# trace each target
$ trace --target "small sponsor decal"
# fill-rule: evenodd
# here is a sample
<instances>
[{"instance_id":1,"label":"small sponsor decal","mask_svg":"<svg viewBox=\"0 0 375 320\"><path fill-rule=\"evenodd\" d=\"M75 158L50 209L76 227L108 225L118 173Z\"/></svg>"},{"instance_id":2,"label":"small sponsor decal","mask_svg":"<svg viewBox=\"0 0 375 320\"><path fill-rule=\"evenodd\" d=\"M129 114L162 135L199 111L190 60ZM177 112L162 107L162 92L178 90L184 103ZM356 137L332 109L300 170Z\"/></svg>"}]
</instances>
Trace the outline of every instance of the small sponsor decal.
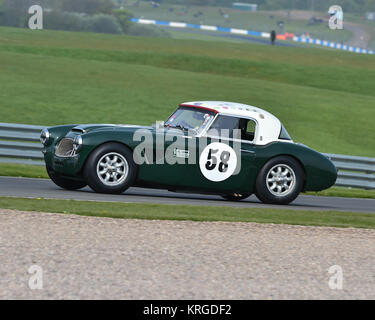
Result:
<instances>
[{"instance_id":1,"label":"small sponsor decal","mask_svg":"<svg viewBox=\"0 0 375 320\"><path fill-rule=\"evenodd\" d=\"M175 157L182 158L189 158L189 152L188 150L176 149L178 148L174 149L173 154Z\"/></svg>"}]
</instances>

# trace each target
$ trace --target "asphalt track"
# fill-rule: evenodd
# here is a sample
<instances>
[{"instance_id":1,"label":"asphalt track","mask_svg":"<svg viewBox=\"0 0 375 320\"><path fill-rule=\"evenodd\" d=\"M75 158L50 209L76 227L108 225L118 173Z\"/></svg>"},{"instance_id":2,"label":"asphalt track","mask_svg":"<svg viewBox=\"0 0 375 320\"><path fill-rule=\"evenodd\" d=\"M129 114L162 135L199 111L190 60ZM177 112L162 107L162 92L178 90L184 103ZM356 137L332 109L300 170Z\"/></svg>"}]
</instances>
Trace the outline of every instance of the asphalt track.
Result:
<instances>
[{"instance_id":1,"label":"asphalt track","mask_svg":"<svg viewBox=\"0 0 375 320\"><path fill-rule=\"evenodd\" d=\"M69 191L63 190L55 185L48 179L20 178L9 177L0 177L0 196L15 197L61 199L80 200L106 202L141 203L159 203L164 204L212 206L227 207L252 208L279 208L295 210L321 210L349 211L375 213L375 199L364 199L312 196L300 195L294 202L287 206L275 205L268 205L261 203L254 195L240 202L235 202L223 200L220 196L170 192L165 190L148 189L138 188L131 188L121 195L116 195L100 194L92 192L88 187L78 191Z\"/></svg>"}]
</instances>

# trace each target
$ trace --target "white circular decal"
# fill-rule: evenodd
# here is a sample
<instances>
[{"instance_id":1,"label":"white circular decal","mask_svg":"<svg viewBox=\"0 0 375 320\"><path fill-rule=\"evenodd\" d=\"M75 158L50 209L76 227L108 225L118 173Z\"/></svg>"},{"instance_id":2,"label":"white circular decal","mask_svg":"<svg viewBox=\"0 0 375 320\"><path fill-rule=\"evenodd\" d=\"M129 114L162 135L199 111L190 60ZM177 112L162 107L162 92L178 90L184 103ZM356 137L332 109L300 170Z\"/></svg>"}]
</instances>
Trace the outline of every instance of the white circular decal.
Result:
<instances>
[{"instance_id":1,"label":"white circular decal","mask_svg":"<svg viewBox=\"0 0 375 320\"><path fill-rule=\"evenodd\" d=\"M229 145L223 143L215 142L205 147L203 151L200 156L199 163L201 172L207 179L212 181L217 182L223 181L229 178L234 172L236 168L237 164L237 156L235 152Z\"/></svg>"}]
</instances>

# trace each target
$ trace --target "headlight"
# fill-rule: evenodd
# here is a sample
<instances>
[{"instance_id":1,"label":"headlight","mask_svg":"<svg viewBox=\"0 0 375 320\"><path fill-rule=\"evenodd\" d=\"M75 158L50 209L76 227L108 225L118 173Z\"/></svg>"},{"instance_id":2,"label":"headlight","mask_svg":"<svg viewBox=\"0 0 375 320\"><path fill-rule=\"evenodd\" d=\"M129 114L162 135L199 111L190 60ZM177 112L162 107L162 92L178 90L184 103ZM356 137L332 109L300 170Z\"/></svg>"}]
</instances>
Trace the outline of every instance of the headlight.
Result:
<instances>
[{"instance_id":1,"label":"headlight","mask_svg":"<svg viewBox=\"0 0 375 320\"><path fill-rule=\"evenodd\" d=\"M73 142L73 146L74 154L77 154L80 150L82 146L83 142L82 136L81 135L77 135L79 136L76 136Z\"/></svg>"},{"instance_id":2,"label":"headlight","mask_svg":"<svg viewBox=\"0 0 375 320\"><path fill-rule=\"evenodd\" d=\"M49 133L48 129L43 129L41 132L40 138L40 142L45 146L47 145L50 137L50 133Z\"/></svg>"}]
</instances>

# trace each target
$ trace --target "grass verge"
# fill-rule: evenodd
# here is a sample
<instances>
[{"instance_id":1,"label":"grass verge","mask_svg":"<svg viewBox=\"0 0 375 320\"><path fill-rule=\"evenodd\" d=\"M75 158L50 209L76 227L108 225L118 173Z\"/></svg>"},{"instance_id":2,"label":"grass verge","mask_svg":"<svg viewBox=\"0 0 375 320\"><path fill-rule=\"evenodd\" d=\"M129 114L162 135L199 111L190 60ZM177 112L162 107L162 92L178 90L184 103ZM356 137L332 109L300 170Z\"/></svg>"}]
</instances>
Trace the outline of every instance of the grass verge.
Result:
<instances>
[{"instance_id":1,"label":"grass verge","mask_svg":"<svg viewBox=\"0 0 375 320\"><path fill-rule=\"evenodd\" d=\"M308 192L304 193L305 195L322 196L342 197L349 198L362 198L375 199L375 190L369 190L352 188L340 187L334 187L318 192Z\"/></svg>"},{"instance_id":2,"label":"grass verge","mask_svg":"<svg viewBox=\"0 0 375 320\"><path fill-rule=\"evenodd\" d=\"M28 211L35 211L104 217L134 219L171 220L212 221L244 222L268 223L313 226L346 227L369 228L375 228L375 214L352 212L322 211L307 211L276 209L252 208L240 208L199 206L126 203L99 202L64 200L34 199L0 197L0 208Z\"/></svg>"},{"instance_id":3,"label":"grass verge","mask_svg":"<svg viewBox=\"0 0 375 320\"><path fill-rule=\"evenodd\" d=\"M46 171L44 166L32 165L11 164L9 163L0 163L0 176L26 177L29 178L48 178L48 175Z\"/></svg>"}]
</instances>

